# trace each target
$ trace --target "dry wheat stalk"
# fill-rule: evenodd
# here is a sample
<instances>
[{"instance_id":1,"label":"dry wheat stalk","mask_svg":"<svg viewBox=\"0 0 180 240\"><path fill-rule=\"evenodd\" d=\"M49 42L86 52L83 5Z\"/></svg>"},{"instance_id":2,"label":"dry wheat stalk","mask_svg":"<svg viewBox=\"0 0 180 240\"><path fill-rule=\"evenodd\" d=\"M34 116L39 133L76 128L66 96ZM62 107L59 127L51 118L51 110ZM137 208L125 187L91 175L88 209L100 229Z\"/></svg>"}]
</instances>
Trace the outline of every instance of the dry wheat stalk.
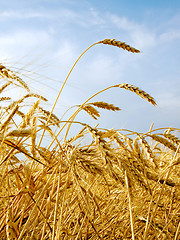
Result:
<instances>
[{"instance_id":1,"label":"dry wheat stalk","mask_svg":"<svg viewBox=\"0 0 180 240\"><path fill-rule=\"evenodd\" d=\"M38 98L46 102L48 101L46 98L41 95L34 93L28 93L30 94L26 94L21 100L22 101L27 98L32 97Z\"/></svg>"},{"instance_id":2,"label":"dry wheat stalk","mask_svg":"<svg viewBox=\"0 0 180 240\"><path fill-rule=\"evenodd\" d=\"M99 131L96 129L89 126L87 126L88 131L90 132L95 141L95 143L100 153L102 158L104 161L106 165L106 167L108 171L112 178L119 182L122 182L120 177L119 176L115 171L113 165L113 161L114 154L111 150L110 146L109 145L101 136L102 134L100 133L99 135Z\"/></svg>"},{"instance_id":3,"label":"dry wheat stalk","mask_svg":"<svg viewBox=\"0 0 180 240\"><path fill-rule=\"evenodd\" d=\"M9 82L5 83L2 87L1 85L0 92L1 93L2 93L4 89L10 85L11 83L12 82Z\"/></svg>"},{"instance_id":4,"label":"dry wheat stalk","mask_svg":"<svg viewBox=\"0 0 180 240\"><path fill-rule=\"evenodd\" d=\"M37 122L37 118L38 117L34 116L31 122L31 126L33 129L31 133L31 142L30 149L33 156L34 157L36 157L36 149L35 151L36 143L36 130Z\"/></svg>"},{"instance_id":5,"label":"dry wheat stalk","mask_svg":"<svg viewBox=\"0 0 180 240\"><path fill-rule=\"evenodd\" d=\"M176 152L177 148L169 141L165 138L159 136L155 134L150 134L152 135L147 135L150 137L154 140L162 144L172 150Z\"/></svg>"},{"instance_id":6,"label":"dry wheat stalk","mask_svg":"<svg viewBox=\"0 0 180 240\"><path fill-rule=\"evenodd\" d=\"M28 93L30 94L27 94L18 100L17 101L13 101L6 109L8 110L12 109L15 105L22 103L25 99L32 97L38 98L44 101L48 101L46 98L38 94L32 93Z\"/></svg>"},{"instance_id":7,"label":"dry wheat stalk","mask_svg":"<svg viewBox=\"0 0 180 240\"><path fill-rule=\"evenodd\" d=\"M33 128L29 128L31 129L19 129L13 130L8 133L7 134L6 136L21 137L23 137L31 135L31 134L33 130Z\"/></svg>"},{"instance_id":8,"label":"dry wheat stalk","mask_svg":"<svg viewBox=\"0 0 180 240\"><path fill-rule=\"evenodd\" d=\"M9 114L8 116L4 122L4 123L1 124L0 129L1 131L6 128L6 127L12 119L14 115L15 115L17 110L18 110L19 106L17 105L16 105Z\"/></svg>"},{"instance_id":9,"label":"dry wheat stalk","mask_svg":"<svg viewBox=\"0 0 180 240\"><path fill-rule=\"evenodd\" d=\"M50 117L49 122L51 119L51 121L55 123L53 124L56 124L59 128L59 123L60 121L58 117L54 114L49 112L49 111L46 110L41 107L39 107L39 109L43 114L49 118L50 115Z\"/></svg>"},{"instance_id":10,"label":"dry wheat stalk","mask_svg":"<svg viewBox=\"0 0 180 240\"><path fill-rule=\"evenodd\" d=\"M15 75L12 71L1 64L0 65L0 76L3 78L7 78L12 79L18 81L21 85L22 86L29 92L30 92L30 90L27 84L19 77Z\"/></svg>"},{"instance_id":11,"label":"dry wheat stalk","mask_svg":"<svg viewBox=\"0 0 180 240\"><path fill-rule=\"evenodd\" d=\"M149 185L147 181L147 177L145 171L145 166L149 168L149 164L144 161L146 160L142 158L141 153L141 151L138 142L137 142L138 138L135 139L137 140L133 143L136 145L137 144L138 148L138 152L134 151L135 150L132 146L132 142L133 142L131 138L129 138L123 134L120 133L120 132L116 132L118 133L114 136L113 137L114 141L118 144L121 149L123 149L118 157L119 159L120 165L123 170L128 172L129 178L131 178L132 182L136 182L146 190L150 191L150 189ZM119 136L125 141L123 142L119 139ZM129 148L124 144L125 142L129 147Z\"/></svg>"},{"instance_id":12,"label":"dry wheat stalk","mask_svg":"<svg viewBox=\"0 0 180 240\"><path fill-rule=\"evenodd\" d=\"M104 131L99 131L99 134L101 138L110 138L110 140L113 136L117 135L117 131L113 130L115 129L112 129Z\"/></svg>"},{"instance_id":13,"label":"dry wheat stalk","mask_svg":"<svg viewBox=\"0 0 180 240\"><path fill-rule=\"evenodd\" d=\"M124 42L118 41L114 39L105 39L99 42L100 43L107 44L109 45L116 46L125 50L129 51L133 53L139 53L140 51L132 47Z\"/></svg>"},{"instance_id":14,"label":"dry wheat stalk","mask_svg":"<svg viewBox=\"0 0 180 240\"><path fill-rule=\"evenodd\" d=\"M11 99L10 97L0 97L0 101L8 100L12 100Z\"/></svg>"},{"instance_id":15,"label":"dry wheat stalk","mask_svg":"<svg viewBox=\"0 0 180 240\"><path fill-rule=\"evenodd\" d=\"M29 112L27 112L27 113L23 118L23 120L20 126L20 128L24 128L30 124L30 121L34 114L36 110L39 106L40 100L36 100L38 101L34 102L33 106L30 108Z\"/></svg>"},{"instance_id":16,"label":"dry wheat stalk","mask_svg":"<svg viewBox=\"0 0 180 240\"><path fill-rule=\"evenodd\" d=\"M172 134L168 133L164 133L163 136L168 139L172 141L174 143L178 145L180 144L180 139L175 136Z\"/></svg>"},{"instance_id":17,"label":"dry wheat stalk","mask_svg":"<svg viewBox=\"0 0 180 240\"><path fill-rule=\"evenodd\" d=\"M125 83L121 84L115 86L117 87L124 88L124 89L129 90L135 93L140 96L140 97L145 99L149 102L155 106L156 105L157 105L153 97L152 98L149 94L135 86L134 86L130 84Z\"/></svg>"},{"instance_id":18,"label":"dry wheat stalk","mask_svg":"<svg viewBox=\"0 0 180 240\"><path fill-rule=\"evenodd\" d=\"M157 166L157 165L155 161L153 153L147 141L143 138L139 136L139 139L142 145L145 149L146 152L149 159L154 165L156 168Z\"/></svg>"},{"instance_id":19,"label":"dry wheat stalk","mask_svg":"<svg viewBox=\"0 0 180 240\"><path fill-rule=\"evenodd\" d=\"M88 103L95 106L99 108L107 109L108 110L117 111L122 110L120 108L115 106L112 104L110 104L105 102L99 101L101 102L96 102Z\"/></svg>"},{"instance_id":20,"label":"dry wheat stalk","mask_svg":"<svg viewBox=\"0 0 180 240\"><path fill-rule=\"evenodd\" d=\"M85 105L81 107L83 108L82 109L85 111L92 117L96 120L98 119L96 118L101 116L100 115L98 111L93 107L89 105Z\"/></svg>"},{"instance_id":21,"label":"dry wheat stalk","mask_svg":"<svg viewBox=\"0 0 180 240\"><path fill-rule=\"evenodd\" d=\"M15 223L13 222L12 215L12 211L10 206L9 205L7 210L6 217L6 228L7 240L17 240L17 229L15 229Z\"/></svg>"},{"instance_id":22,"label":"dry wheat stalk","mask_svg":"<svg viewBox=\"0 0 180 240\"><path fill-rule=\"evenodd\" d=\"M129 146L129 145L133 143L133 140L125 135L119 132L116 133L120 136L120 138L124 140L131 149L133 147Z\"/></svg>"},{"instance_id":23,"label":"dry wheat stalk","mask_svg":"<svg viewBox=\"0 0 180 240\"><path fill-rule=\"evenodd\" d=\"M132 192L131 187L131 182L129 177L126 171L125 172L125 179L127 188L129 203L129 204L130 220L131 224L132 240L135 240L134 233L134 221L132 209L132 202L131 204L132 200L132 195L131 190Z\"/></svg>"},{"instance_id":24,"label":"dry wheat stalk","mask_svg":"<svg viewBox=\"0 0 180 240\"><path fill-rule=\"evenodd\" d=\"M139 136L137 137L133 140L134 149L135 151L138 155L139 156L141 156L141 149L138 142L139 138Z\"/></svg>"},{"instance_id":25,"label":"dry wheat stalk","mask_svg":"<svg viewBox=\"0 0 180 240\"><path fill-rule=\"evenodd\" d=\"M16 114L18 114L23 120L25 117L25 115L22 111L18 110L17 110Z\"/></svg>"}]
</instances>

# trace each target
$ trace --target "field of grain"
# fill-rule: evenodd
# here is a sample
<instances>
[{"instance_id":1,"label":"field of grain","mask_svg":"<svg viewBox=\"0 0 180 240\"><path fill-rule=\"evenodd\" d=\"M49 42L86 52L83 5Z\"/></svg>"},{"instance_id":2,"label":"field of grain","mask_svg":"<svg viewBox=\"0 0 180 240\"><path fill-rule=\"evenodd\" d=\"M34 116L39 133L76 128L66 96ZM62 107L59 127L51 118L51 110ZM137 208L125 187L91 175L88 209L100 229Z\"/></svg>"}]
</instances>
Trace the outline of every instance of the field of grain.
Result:
<instances>
[{"instance_id":1,"label":"field of grain","mask_svg":"<svg viewBox=\"0 0 180 240\"><path fill-rule=\"evenodd\" d=\"M174 128L165 128L154 129L153 124L147 133L140 133L125 129L104 129L92 126L83 122L76 121L76 116L82 111L97 120L100 116L99 109L112 111L120 111L119 107L101 100L94 102L93 98L102 92L107 91L111 88L119 88L119 91L125 90L130 91L156 107L156 102L152 96L135 86L126 83L110 86L93 95L75 109L73 114L67 119L56 116L53 112L62 91L72 71L81 57L92 47L97 44L106 44L121 48L135 54L140 52L126 43L110 39L106 39L92 45L80 55L67 76L60 90L56 100L50 111L46 110L43 104L47 99L33 91L20 76L10 69L1 64L0 69L1 84L0 89L1 96L0 131L0 239L54 240L69 239L75 240L82 239L86 240L105 239L113 240L122 239L142 239L146 240L157 239L180 239L180 140L178 136L180 129ZM26 93L19 99L14 100L4 95L12 84L16 88L21 88ZM80 132L71 138L67 138L73 124L81 127Z\"/></svg>"}]
</instances>

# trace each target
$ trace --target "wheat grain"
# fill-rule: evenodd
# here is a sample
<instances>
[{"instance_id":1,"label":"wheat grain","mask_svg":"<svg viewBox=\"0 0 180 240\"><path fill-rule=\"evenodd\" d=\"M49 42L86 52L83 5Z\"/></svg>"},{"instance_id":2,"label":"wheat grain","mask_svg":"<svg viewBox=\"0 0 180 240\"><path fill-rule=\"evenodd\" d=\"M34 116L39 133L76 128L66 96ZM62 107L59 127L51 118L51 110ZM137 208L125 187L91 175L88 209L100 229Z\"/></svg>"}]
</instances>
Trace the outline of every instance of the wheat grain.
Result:
<instances>
[{"instance_id":1,"label":"wheat grain","mask_svg":"<svg viewBox=\"0 0 180 240\"><path fill-rule=\"evenodd\" d=\"M153 97L152 98L149 94L135 86L125 83L118 85L115 86L118 87L123 88L127 90L129 90L135 93L140 96L140 97L145 99L149 102L155 106L156 105L157 105Z\"/></svg>"},{"instance_id":2,"label":"wheat grain","mask_svg":"<svg viewBox=\"0 0 180 240\"><path fill-rule=\"evenodd\" d=\"M139 53L140 51L132 47L124 42L118 41L114 39L105 39L99 42L100 43L107 44L109 45L116 46L125 50L129 51L133 53Z\"/></svg>"}]
</instances>

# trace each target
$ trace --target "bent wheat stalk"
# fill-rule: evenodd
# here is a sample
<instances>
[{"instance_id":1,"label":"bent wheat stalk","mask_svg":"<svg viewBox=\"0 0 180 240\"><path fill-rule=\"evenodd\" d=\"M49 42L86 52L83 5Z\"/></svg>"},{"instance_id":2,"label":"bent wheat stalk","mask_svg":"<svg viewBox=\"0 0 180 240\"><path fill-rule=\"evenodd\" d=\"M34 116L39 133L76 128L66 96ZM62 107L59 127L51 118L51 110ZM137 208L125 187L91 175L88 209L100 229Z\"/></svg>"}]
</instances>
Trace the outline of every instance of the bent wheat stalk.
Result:
<instances>
[{"instance_id":1,"label":"bent wheat stalk","mask_svg":"<svg viewBox=\"0 0 180 240\"><path fill-rule=\"evenodd\" d=\"M48 123L50 119L56 105L58 100L65 85L71 73L78 62L83 55L90 49L94 46L98 44L102 44L100 43L116 46L120 48L123 48L125 50L137 53L141 52L140 51L136 49L131 47L123 42L117 41L114 40L116 39L104 39L104 40L97 42L88 47L78 58L73 65L68 74L57 96L54 104L51 111L49 116L47 122ZM41 138L39 142L39 147L41 143L44 135L45 131L43 131Z\"/></svg>"}]
</instances>

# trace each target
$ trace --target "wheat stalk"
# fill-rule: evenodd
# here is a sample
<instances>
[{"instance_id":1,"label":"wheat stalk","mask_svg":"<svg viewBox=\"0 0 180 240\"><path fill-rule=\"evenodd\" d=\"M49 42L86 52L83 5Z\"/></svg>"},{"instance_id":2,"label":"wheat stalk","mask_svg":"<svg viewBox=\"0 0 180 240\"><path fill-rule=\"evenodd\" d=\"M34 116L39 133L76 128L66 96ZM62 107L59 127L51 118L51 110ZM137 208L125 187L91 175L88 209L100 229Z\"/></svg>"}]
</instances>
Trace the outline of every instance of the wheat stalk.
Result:
<instances>
[{"instance_id":1,"label":"wheat stalk","mask_svg":"<svg viewBox=\"0 0 180 240\"><path fill-rule=\"evenodd\" d=\"M32 97L33 97L37 98L46 102L47 101L48 101L46 98L38 94L34 93L30 93L23 96L23 97L18 100L12 102L6 109L8 110L12 109L15 105L22 103L25 99Z\"/></svg>"},{"instance_id":2,"label":"wheat stalk","mask_svg":"<svg viewBox=\"0 0 180 240\"><path fill-rule=\"evenodd\" d=\"M1 93L2 93L4 89L8 87L12 82L9 82L5 83L2 87L1 85L0 92Z\"/></svg>"},{"instance_id":3,"label":"wheat stalk","mask_svg":"<svg viewBox=\"0 0 180 240\"><path fill-rule=\"evenodd\" d=\"M23 118L23 120L20 126L22 128L24 128L30 124L30 121L33 116L35 111L39 106L40 100L37 100L30 109L27 113L27 114L23 116L22 114Z\"/></svg>"},{"instance_id":4,"label":"wheat stalk","mask_svg":"<svg viewBox=\"0 0 180 240\"><path fill-rule=\"evenodd\" d=\"M132 209L132 205L131 200L132 202L131 197L131 187L129 182L129 178L126 171L125 172L125 178L127 189L128 194L129 206L130 217L131 227L132 236L132 240L135 240L134 233L134 225L133 227L134 222Z\"/></svg>"},{"instance_id":5,"label":"wheat stalk","mask_svg":"<svg viewBox=\"0 0 180 240\"><path fill-rule=\"evenodd\" d=\"M3 121L5 122L1 124L0 129L1 131L6 128L6 127L12 119L14 115L15 115L17 110L18 110L19 106L17 104L12 110L10 113L7 117L5 121Z\"/></svg>"},{"instance_id":6,"label":"wheat stalk","mask_svg":"<svg viewBox=\"0 0 180 240\"><path fill-rule=\"evenodd\" d=\"M0 65L0 76L3 78L7 78L15 80L19 82L23 88L25 88L29 93L30 91L30 90L27 84L19 77L12 72L12 71L1 64Z\"/></svg>"},{"instance_id":7,"label":"wheat stalk","mask_svg":"<svg viewBox=\"0 0 180 240\"><path fill-rule=\"evenodd\" d=\"M39 107L39 109L46 117L47 115L47 119L48 119L55 123L59 128L59 123L60 121L58 117L54 114L49 112L49 111L46 110L41 107ZM49 118L50 116L50 119Z\"/></svg>"},{"instance_id":8,"label":"wheat stalk","mask_svg":"<svg viewBox=\"0 0 180 240\"><path fill-rule=\"evenodd\" d=\"M62 86L57 96L54 104L51 111L48 119L47 122L47 124L50 119L51 115L53 112L59 98L66 83L71 73L78 62L83 55L90 49L94 46L101 43L105 44L112 45L124 48L125 49L128 51L135 52L140 52L140 51L134 48L133 48L126 44L119 41L115 41L114 39L105 39L105 40L97 42L88 47L77 59L70 70L65 80L64 81ZM43 136L44 136L45 131L44 131L40 140L39 145L41 144Z\"/></svg>"}]
</instances>

